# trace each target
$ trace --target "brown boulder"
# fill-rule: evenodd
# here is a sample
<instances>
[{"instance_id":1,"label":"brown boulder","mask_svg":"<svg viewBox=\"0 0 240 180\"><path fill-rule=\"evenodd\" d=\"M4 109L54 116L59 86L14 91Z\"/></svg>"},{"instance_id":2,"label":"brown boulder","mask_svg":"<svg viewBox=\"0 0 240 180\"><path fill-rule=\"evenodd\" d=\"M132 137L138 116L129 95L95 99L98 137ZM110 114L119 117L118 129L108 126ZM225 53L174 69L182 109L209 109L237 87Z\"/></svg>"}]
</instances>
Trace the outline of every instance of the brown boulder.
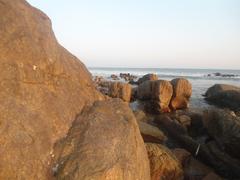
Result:
<instances>
[{"instance_id":1,"label":"brown boulder","mask_svg":"<svg viewBox=\"0 0 240 180\"><path fill-rule=\"evenodd\" d=\"M91 75L83 64L76 57L72 55L58 43L53 33L50 20L45 14L29 5L25 0L0 0L0 103L0 150L1 154L0 159L0 179L47 179L51 161L51 154L52 148L55 141L66 134L76 116L83 108L87 104L92 104L95 100L103 98L96 90L92 82Z\"/></svg>"},{"instance_id":2,"label":"brown boulder","mask_svg":"<svg viewBox=\"0 0 240 180\"><path fill-rule=\"evenodd\" d=\"M146 100L150 101L155 112L168 112L169 110L169 105L172 95L173 92L171 83L167 81L163 80L158 80L156 81L146 81L142 83L138 86L138 90L137 93L138 99L142 100Z\"/></svg>"},{"instance_id":3,"label":"brown boulder","mask_svg":"<svg viewBox=\"0 0 240 180\"><path fill-rule=\"evenodd\" d=\"M181 78L177 78L172 80L171 83L173 87L173 96L171 100L171 108L175 110L178 109L183 109L188 108L189 104L189 100L191 96L192 92L192 87L190 82L186 79Z\"/></svg>"},{"instance_id":4,"label":"brown boulder","mask_svg":"<svg viewBox=\"0 0 240 180\"><path fill-rule=\"evenodd\" d=\"M136 119L127 104L118 99L112 99L107 101L96 102L92 107L86 109L78 116L68 134L67 137L58 142L55 148L55 174L58 179L82 179L80 180L89 179L106 179L113 180L117 179L121 180L130 179L148 180L150 177L149 163L146 150L137 125Z\"/></svg>"},{"instance_id":5,"label":"brown boulder","mask_svg":"<svg viewBox=\"0 0 240 180\"><path fill-rule=\"evenodd\" d=\"M131 98L132 89L131 85L127 83L117 82L112 82L110 83L109 92L109 96L113 98L119 98L126 102L130 102Z\"/></svg>"},{"instance_id":6,"label":"brown boulder","mask_svg":"<svg viewBox=\"0 0 240 180\"><path fill-rule=\"evenodd\" d=\"M165 180L163 179L170 180L179 180L183 179L183 173L181 165L177 159L171 151L165 147L159 144L147 143L146 144L146 148L147 150L150 163L151 179L154 180Z\"/></svg>"},{"instance_id":7,"label":"brown boulder","mask_svg":"<svg viewBox=\"0 0 240 180\"><path fill-rule=\"evenodd\" d=\"M222 84L216 84L208 89L205 95L206 96L205 99L210 102L214 104L222 107L226 107L236 111L239 111L240 109L240 87L230 85Z\"/></svg>"},{"instance_id":8,"label":"brown boulder","mask_svg":"<svg viewBox=\"0 0 240 180\"><path fill-rule=\"evenodd\" d=\"M144 82L147 81L153 81L158 80L158 76L155 74L147 74L142 77L140 78L139 79L137 82L139 85Z\"/></svg>"}]
</instances>

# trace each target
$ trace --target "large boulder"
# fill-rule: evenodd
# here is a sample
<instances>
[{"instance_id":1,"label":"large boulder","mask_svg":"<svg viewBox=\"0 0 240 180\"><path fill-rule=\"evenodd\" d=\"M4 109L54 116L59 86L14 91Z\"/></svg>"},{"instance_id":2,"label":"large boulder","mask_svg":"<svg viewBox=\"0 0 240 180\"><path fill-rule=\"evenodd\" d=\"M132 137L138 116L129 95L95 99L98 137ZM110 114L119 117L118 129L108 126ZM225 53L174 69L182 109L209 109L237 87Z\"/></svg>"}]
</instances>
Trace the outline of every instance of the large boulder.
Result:
<instances>
[{"instance_id":1,"label":"large boulder","mask_svg":"<svg viewBox=\"0 0 240 180\"><path fill-rule=\"evenodd\" d=\"M222 107L227 107L233 110L237 110L236 111L240 110L240 87L230 85L222 84L216 84L208 89L205 95L206 96L205 99L210 102L214 104L218 105Z\"/></svg>"},{"instance_id":2,"label":"large boulder","mask_svg":"<svg viewBox=\"0 0 240 180\"><path fill-rule=\"evenodd\" d=\"M144 82L147 81L153 81L158 80L158 76L155 74L147 74L143 76L144 77L139 78L137 82L139 85Z\"/></svg>"},{"instance_id":3,"label":"large boulder","mask_svg":"<svg viewBox=\"0 0 240 180\"><path fill-rule=\"evenodd\" d=\"M222 148L232 156L239 159L240 161L240 153L239 155L240 147L240 117L234 116L230 111L224 110L220 110L214 109L216 110L209 110L205 112L204 119L204 124L210 136L215 139Z\"/></svg>"},{"instance_id":4,"label":"large boulder","mask_svg":"<svg viewBox=\"0 0 240 180\"><path fill-rule=\"evenodd\" d=\"M152 106L156 112L164 112L169 111L169 105L173 92L172 86L170 82L165 80L159 80L155 81L146 81L140 84L138 87L137 95L138 99L142 100L146 100L151 102Z\"/></svg>"},{"instance_id":5,"label":"large boulder","mask_svg":"<svg viewBox=\"0 0 240 180\"><path fill-rule=\"evenodd\" d=\"M102 99L102 95L96 91L91 79L92 77L86 68L75 56L71 55L68 51L58 44L51 27L51 23L49 19L45 14L29 5L25 0L0 0L0 103L0 150L1 154L0 159L0 179L47 179L51 161L51 157L50 153L56 140L65 135L70 127L77 114L80 113L84 106L92 103L96 100Z\"/></svg>"},{"instance_id":6,"label":"large boulder","mask_svg":"<svg viewBox=\"0 0 240 180\"><path fill-rule=\"evenodd\" d=\"M86 109L83 113L78 116L68 134L67 137L59 141L56 145L54 154L55 160L54 168L57 179L77 179L86 180L90 179L95 180L104 180L106 179L113 180L117 179L122 180L129 179L150 180L150 175L149 162L144 144L140 134L136 120L132 112L127 104L118 99L112 99L107 101L96 102L92 107Z\"/></svg>"},{"instance_id":7,"label":"large boulder","mask_svg":"<svg viewBox=\"0 0 240 180\"><path fill-rule=\"evenodd\" d=\"M150 163L151 179L152 180L165 180L163 179L170 180L179 180L183 179L183 173L181 164L179 162L172 152L168 149L162 145L158 144L150 143L146 143L146 148L147 150Z\"/></svg>"},{"instance_id":8,"label":"large boulder","mask_svg":"<svg viewBox=\"0 0 240 180\"><path fill-rule=\"evenodd\" d=\"M192 92L192 88L191 83L186 79L182 78L172 79L171 83L173 87L173 96L171 100L171 108L175 110L178 109L183 109L188 108L189 104L189 100L191 96Z\"/></svg>"},{"instance_id":9,"label":"large boulder","mask_svg":"<svg viewBox=\"0 0 240 180\"><path fill-rule=\"evenodd\" d=\"M112 82L110 83L109 92L109 96L113 98L119 98L126 102L130 102L131 99L132 87L130 84L121 82Z\"/></svg>"}]
</instances>

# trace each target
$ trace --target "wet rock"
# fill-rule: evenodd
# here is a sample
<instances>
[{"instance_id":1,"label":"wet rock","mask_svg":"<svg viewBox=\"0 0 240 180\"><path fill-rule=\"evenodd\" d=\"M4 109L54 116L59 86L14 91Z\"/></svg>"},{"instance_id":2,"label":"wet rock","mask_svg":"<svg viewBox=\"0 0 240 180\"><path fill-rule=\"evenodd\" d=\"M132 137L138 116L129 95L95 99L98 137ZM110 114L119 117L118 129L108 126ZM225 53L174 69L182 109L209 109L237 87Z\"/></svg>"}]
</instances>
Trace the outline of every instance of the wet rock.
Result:
<instances>
[{"instance_id":1,"label":"wet rock","mask_svg":"<svg viewBox=\"0 0 240 180\"><path fill-rule=\"evenodd\" d=\"M181 165L177 159L171 151L165 147L159 144L147 143L146 142L146 147L148 154L148 155L150 162L151 179L154 180L164 179L171 180L182 180L183 178L183 173Z\"/></svg>"},{"instance_id":2,"label":"wet rock","mask_svg":"<svg viewBox=\"0 0 240 180\"><path fill-rule=\"evenodd\" d=\"M190 82L186 79L181 78L177 78L172 80L171 83L173 87L173 96L171 100L171 108L175 110L178 109L184 109L189 107L189 100L191 96L192 92L192 87Z\"/></svg>"},{"instance_id":3,"label":"wet rock","mask_svg":"<svg viewBox=\"0 0 240 180\"><path fill-rule=\"evenodd\" d=\"M84 110L76 119L73 123L73 125L67 136L56 144L54 153L55 155L55 167L58 163L58 168L55 173L56 179L82 179L80 180L89 179L135 179L150 180L150 175L149 162L144 144L140 134L136 120L132 112L126 103L124 103L119 99L111 99L107 101L95 102L93 106Z\"/></svg>"},{"instance_id":4,"label":"wet rock","mask_svg":"<svg viewBox=\"0 0 240 180\"><path fill-rule=\"evenodd\" d=\"M140 78L139 79L137 82L139 85L144 82L147 81L154 81L158 80L158 76L155 74L147 74L142 77Z\"/></svg>"},{"instance_id":5,"label":"wet rock","mask_svg":"<svg viewBox=\"0 0 240 180\"><path fill-rule=\"evenodd\" d=\"M231 109L235 111L238 111L240 107L240 88L236 86L229 85L223 84L216 84L208 89L205 95L205 99L211 103L215 104L222 107L226 107Z\"/></svg>"}]
</instances>

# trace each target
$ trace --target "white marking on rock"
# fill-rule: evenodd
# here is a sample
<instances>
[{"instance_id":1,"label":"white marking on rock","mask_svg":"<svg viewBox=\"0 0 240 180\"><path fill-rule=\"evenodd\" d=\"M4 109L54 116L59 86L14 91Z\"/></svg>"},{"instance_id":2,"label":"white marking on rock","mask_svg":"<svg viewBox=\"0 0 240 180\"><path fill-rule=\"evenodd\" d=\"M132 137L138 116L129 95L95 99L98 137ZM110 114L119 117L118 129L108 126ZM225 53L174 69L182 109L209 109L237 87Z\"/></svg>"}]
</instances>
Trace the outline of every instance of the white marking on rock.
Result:
<instances>
[{"instance_id":1,"label":"white marking on rock","mask_svg":"<svg viewBox=\"0 0 240 180\"><path fill-rule=\"evenodd\" d=\"M37 67L36 65L33 65L33 69L34 71L38 68Z\"/></svg>"}]
</instances>

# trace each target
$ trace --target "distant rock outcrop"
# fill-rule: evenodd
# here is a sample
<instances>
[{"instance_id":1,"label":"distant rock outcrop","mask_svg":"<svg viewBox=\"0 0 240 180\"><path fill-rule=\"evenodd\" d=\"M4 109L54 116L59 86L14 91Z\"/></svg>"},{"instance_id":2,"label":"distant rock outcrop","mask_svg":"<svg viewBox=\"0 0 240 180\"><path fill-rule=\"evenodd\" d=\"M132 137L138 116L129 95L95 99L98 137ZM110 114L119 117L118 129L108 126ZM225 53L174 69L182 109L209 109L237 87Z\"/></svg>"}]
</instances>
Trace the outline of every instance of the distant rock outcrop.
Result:
<instances>
[{"instance_id":1,"label":"distant rock outcrop","mask_svg":"<svg viewBox=\"0 0 240 180\"><path fill-rule=\"evenodd\" d=\"M88 104L92 104L95 100L103 99L103 97L95 88L92 82L90 74L86 68L79 60L58 44L51 27L51 23L48 17L40 11L33 7L23 0L0 0L0 103L0 172L0 179L47 179L51 165L51 154L53 145L55 141L66 134L77 114L80 113L84 106Z\"/></svg>"},{"instance_id":2,"label":"distant rock outcrop","mask_svg":"<svg viewBox=\"0 0 240 180\"><path fill-rule=\"evenodd\" d=\"M96 102L92 107L86 108L74 122L72 127L66 137L57 143L54 154L56 162L55 163L55 174L58 179L88 180L89 179L103 180L107 179L112 180L150 180L150 175L149 162L144 144L140 134L136 120L132 112L127 104L118 99L111 99L107 101Z\"/></svg>"},{"instance_id":3,"label":"distant rock outcrop","mask_svg":"<svg viewBox=\"0 0 240 180\"><path fill-rule=\"evenodd\" d=\"M147 74L142 77L140 78L139 79L137 82L139 85L144 82L147 81L153 81L158 80L158 76L155 74Z\"/></svg>"}]
</instances>

